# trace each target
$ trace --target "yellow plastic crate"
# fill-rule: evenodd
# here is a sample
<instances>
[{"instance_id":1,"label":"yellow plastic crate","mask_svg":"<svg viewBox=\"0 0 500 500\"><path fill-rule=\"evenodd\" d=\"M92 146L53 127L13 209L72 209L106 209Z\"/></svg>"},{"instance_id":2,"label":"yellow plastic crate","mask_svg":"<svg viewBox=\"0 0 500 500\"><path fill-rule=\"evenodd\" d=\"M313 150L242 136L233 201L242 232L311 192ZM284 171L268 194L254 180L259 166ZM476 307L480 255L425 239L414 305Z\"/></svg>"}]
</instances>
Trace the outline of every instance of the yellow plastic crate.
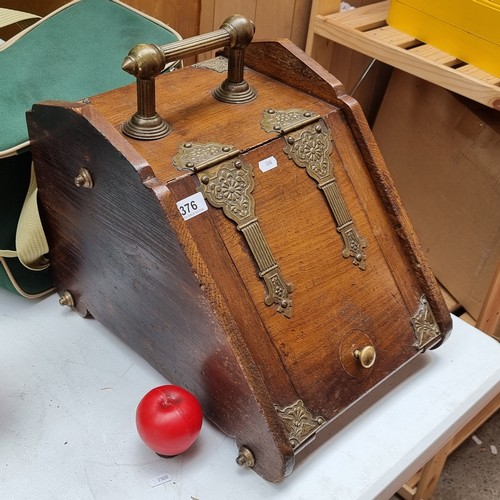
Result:
<instances>
[{"instance_id":1,"label":"yellow plastic crate","mask_svg":"<svg viewBox=\"0 0 500 500\"><path fill-rule=\"evenodd\" d=\"M416 38L500 78L500 0L444 0L440 1L418 0L391 0L387 21L389 25Z\"/></svg>"}]
</instances>

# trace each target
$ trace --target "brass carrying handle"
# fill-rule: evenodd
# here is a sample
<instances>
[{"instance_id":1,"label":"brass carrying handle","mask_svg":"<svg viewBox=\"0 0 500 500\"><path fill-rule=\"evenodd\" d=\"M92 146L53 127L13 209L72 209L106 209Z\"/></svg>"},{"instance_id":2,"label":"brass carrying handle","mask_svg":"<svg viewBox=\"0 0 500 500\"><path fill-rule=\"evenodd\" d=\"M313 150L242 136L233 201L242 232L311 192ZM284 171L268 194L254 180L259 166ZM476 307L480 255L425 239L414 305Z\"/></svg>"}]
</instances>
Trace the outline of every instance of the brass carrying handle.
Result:
<instances>
[{"instance_id":1,"label":"brass carrying handle","mask_svg":"<svg viewBox=\"0 0 500 500\"><path fill-rule=\"evenodd\" d=\"M244 79L244 49L252 40L255 30L254 24L244 16L234 15L225 20L219 30L160 46L153 44L140 44L132 48L122 65L123 70L136 77L137 81L137 101L138 111L122 126L123 133L133 138L143 140L150 140L162 138L170 133L172 126L157 114L155 102L155 79L164 69L167 64L189 56L195 55L218 48L229 47L227 78L213 92L214 97L222 102L238 104L251 101L256 98L256 93Z\"/></svg>"}]
</instances>

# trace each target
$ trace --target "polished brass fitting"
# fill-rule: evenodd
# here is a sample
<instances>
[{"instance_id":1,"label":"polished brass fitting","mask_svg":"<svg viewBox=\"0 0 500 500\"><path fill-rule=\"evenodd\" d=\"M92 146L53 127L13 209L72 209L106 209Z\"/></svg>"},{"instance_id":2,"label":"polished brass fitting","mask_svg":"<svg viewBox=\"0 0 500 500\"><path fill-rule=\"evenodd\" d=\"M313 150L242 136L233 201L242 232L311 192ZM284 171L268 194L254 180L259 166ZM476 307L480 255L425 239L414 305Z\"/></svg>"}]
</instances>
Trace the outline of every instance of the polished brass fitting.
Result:
<instances>
[{"instance_id":1,"label":"polished brass fitting","mask_svg":"<svg viewBox=\"0 0 500 500\"><path fill-rule=\"evenodd\" d=\"M65 306L73 308L75 305L75 303L72 295L69 291L65 290L61 295L59 301L60 306Z\"/></svg>"},{"instance_id":2,"label":"polished brass fitting","mask_svg":"<svg viewBox=\"0 0 500 500\"><path fill-rule=\"evenodd\" d=\"M239 453L236 459L236 463L241 467L247 467L252 468L255 464L255 459L253 454L249 448L245 446L241 446L239 449Z\"/></svg>"},{"instance_id":3,"label":"polished brass fitting","mask_svg":"<svg viewBox=\"0 0 500 500\"><path fill-rule=\"evenodd\" d=\"M354 350L353 355L360 363L363 368L370 368L374 365L376 358L376 352L374 346L369 345L362 348L363 349L358 349Z\"/></svg>"},{"instance_id":4,"label":"polished brass fitting","mask_svg":"<svg viewBox=\"0 0 500 500\"><path fill-rule=\"evenodd\" d=\"M155 95L155 79L165 68L167 64L189 56L198 54L222 47L229 47L228 66L228 76L213 93L215 98L226 103L244 103L255 99L256 93L244 79L244 49L252 40L255 30L254 24L246 18L240 15L235 15L226 19L219 30L160 46L152 44L139 44L132 49L124 60L122 66L123 70L136 77L137 81L137 111L122 127L123 133L135 139L144 140L158 139L164 137L170 133L172 127L156 113Z\"/></svg>"},{"instance_id":5,"label":"polished brass fitting","mask_svg":"<svg viewBox=\"0 0 500 500\"><path fill-rule=\"evenodd\" d=\"M93 180L91 175L89 171L85 168L81 168L79 171L78 175L75 177L74 182L77 187L90 188L92 188L94 184L93 185Z\"/></svg>"}]
</instances>

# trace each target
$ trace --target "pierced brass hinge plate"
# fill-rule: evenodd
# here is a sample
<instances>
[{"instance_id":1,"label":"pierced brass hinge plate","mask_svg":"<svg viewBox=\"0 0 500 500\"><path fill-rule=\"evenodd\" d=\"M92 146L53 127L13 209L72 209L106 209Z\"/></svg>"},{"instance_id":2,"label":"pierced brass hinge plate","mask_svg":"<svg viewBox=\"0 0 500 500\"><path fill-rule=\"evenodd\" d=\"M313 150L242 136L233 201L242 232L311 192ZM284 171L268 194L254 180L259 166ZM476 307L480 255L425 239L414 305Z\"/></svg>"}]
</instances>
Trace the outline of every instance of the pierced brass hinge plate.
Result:
<instances>
[{"instance_id":1,"label":"pierced brass hinge plate","mask_svg":"<svg viewBox=\"0 0 500 500\"><path fill-rule=\"evenodd\" d=\"M179 170L185 170L194 172L198 172L222 162L235 157L241 152L238 149L231 145L215 143L206 143L202 144L198 143L186 142L179 146L177 154L173 157L173 165Z\"/></svg>"},{"instance_id":2,"label":"pierced brass hinge plate","mask_svg":"<svg viewBox=\"0 0 500 500\"><path fill-rule=\"evenodd\" d=\"M309 111L297 109L289 110L265 110L261 122L262 128L268 132L277 132L283 135L285 142L284 151L291 160L299 167L304 168L309 176L316 181L318 186L323 192L336 222L337 230L342 237L344 244L342 254L344 258L353 258L352 263L362 270L366 269L366 258L365 249L367 245L366 240L360 235L338 186L333 170L331 155L333 147L330 130L320 116Z\"/></svg>"},{"instance_id":3,"label":"pierced brass hinge plate","mask_svg":"<svg viewBox=\"0 0 500 500\"><path fill-rule=\"evenodd\" d=\"M305 110L292 108L294 109L282 110L269 109L264 111L261 122L261 126L265 131L269 133L273 132L285 134L302 127L310 123L317 121L320 117L318 114Z\"/></svg>"},{"instance_id":4,"label":"pierced brass hinge plate","mask_svg":"<svg viewBox=\"0 0 500 500\"><path fill-rule=\"evenodd\" d=\"M292 312L292 301L290 295L293 288L283 277L279 266L275 260L261 228L255 212L255 201L251 194L254 187L253 170L252 165L241 158L237 149L231 146L216 144L203 144L187 143L180 146L178 153L174 159L174 164L179 168L188 169L195 172L200 182L199 190L213 207L222 209L226 217L237 223L237 228L244 236L259 270L259 275L265 283L267 291L264 301L267 306L275 304L277 311L290 319Z\"/></svg>"}]
</instances>

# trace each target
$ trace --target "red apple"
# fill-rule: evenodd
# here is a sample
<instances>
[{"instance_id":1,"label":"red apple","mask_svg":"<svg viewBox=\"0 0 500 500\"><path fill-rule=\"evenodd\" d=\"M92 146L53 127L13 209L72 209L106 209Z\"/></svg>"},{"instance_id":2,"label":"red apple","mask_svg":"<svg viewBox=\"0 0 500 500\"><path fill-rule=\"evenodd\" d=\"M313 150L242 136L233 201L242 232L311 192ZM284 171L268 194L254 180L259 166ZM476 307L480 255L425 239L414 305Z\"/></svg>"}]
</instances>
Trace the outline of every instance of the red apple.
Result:
<instances>
[{"instance_id":1,"label":"red apple","mask_svg":"<svg viewBox=\"0 0 500 500\"><path fill-rule=\"evenodd\" d=\"M202 411L199 403L195 396L183 388L172 385L164 385L155 388L148 392L139 403L136 412L136 424L139 435L146 445L159 455L172 456L177 455L185 451L195 442L201 430L202 422Z\"/></svg>"}]
</instances>

